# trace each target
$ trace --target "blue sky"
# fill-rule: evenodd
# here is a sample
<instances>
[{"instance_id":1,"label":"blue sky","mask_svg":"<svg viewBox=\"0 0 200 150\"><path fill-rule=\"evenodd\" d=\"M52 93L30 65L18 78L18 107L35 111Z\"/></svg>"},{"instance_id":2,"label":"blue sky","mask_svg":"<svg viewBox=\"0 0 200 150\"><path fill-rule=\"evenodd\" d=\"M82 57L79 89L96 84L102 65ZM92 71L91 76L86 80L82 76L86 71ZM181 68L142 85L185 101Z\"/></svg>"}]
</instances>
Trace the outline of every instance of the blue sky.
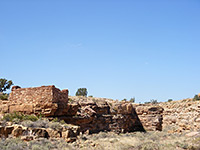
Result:
<instances>
[{"instance_id":1,"label":"blue sky","mask_svg":"<svg viewBox=\"0 0 200 150\"><path fill-rule=\"evenodd\" d=\"M23 87L28 87L46 85L54 85L61 89L69 88L70 95L74 95L77 89L81 87L86 87L90 95L97 97L103 97L119 99L135 97L137 103L149 101L151 99L156 99L159 101L166 101L170 98L176 100L191 97L200 92L200 16L200 0L166 0L162 1L158 0L102 0L98 1L88 0L29 0L1 0L0 5L0 54L1 58L0 73L0 78L5 78L13 80L14 84Z\"/></svg>"}]
</instances>

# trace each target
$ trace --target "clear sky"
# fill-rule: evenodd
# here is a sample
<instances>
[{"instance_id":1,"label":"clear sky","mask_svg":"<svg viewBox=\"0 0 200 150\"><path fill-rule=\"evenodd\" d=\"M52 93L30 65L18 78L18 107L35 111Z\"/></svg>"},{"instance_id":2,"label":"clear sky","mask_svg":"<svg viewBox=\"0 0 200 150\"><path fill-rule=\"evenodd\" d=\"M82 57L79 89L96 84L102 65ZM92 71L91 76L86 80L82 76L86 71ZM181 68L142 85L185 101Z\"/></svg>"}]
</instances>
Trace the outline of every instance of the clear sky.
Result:
<instances>
[{"instance_id":1,"label":"clear sky","mask_svg":"<svg viewBox=\"0 0 200 150\"><path fill-rule=\"evenodd\" d=\"M47 85L54 85L61 89L69 88L70 95L75 95L76 90L81 87L86 87L90 95L97 97L103 97L119 99L135 97L137 103L149 101L151 99L156 99L159 101L166 101L171 98L175 100L191 97L200 92L200 0L92 0L0 0L0 78L5 78L13 80L14 84L23 87L29 87Z\"/></svg>"}]
</instances>

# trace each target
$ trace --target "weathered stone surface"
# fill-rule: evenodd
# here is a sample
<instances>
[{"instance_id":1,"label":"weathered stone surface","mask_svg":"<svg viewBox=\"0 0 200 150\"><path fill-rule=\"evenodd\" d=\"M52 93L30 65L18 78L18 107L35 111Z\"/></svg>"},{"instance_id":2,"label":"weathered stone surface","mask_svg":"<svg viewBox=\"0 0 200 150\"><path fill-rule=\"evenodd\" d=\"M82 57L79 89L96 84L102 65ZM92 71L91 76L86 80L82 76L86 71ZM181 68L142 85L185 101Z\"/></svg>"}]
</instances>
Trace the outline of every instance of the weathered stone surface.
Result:
<instances>
[{"instance_id":1,"label":"weathered stone surface","mask_svg":"<svg viewBox=\"0 0 200 150\"><path fill-rule=\"evenodd\" d=\"M14 104L16 105L11 105L9 108L9 113L20 112L28 114L33 114L34 112L34 108L33 104Z\"/></svg>"},{"instance_id":2,"label":"weathered stone surface","mask_svg":"<svg viewBox=\"0 0 200 150\"><path fill-rule=\"evenodd\" d=\"M33 140L39 138L62 138L68 142L72 142L72 141L76 140L76 139L80 132L80 128L81 127L68 124L62 125L62 129L61 127L59 130L55 128L56 129L50 128L38 128L40 127L35 128L25 127L21 125L15 124L10 125L6 124L5 126L0 126L0 137L6 138L10 136L12 137L16 137L20 138L25 141L28 141Z\"/></svg>"},{"instance_id":3,"label":"weathered stone surface","mask_svg":"<svg viewBox=\"0 0 200 150\"><path fill-rule=\"evenodd\" d=\"M49 116L61 115L64 114L59 112L63 112L67 109L68 97L68 90L63 90L61 91L53 86L46 86L30 88L21 88L17 86L12 87L12 91L9 96L9 100L7 104L7 108L1 111L12 113L13 112L20 112L28 114L42 114L48 117ZM1 110L1 106L0 109Z\"/></svg>"},{"instance_id":4,"label":"weathered stone surface","mask_svg":"<svg viewBox=\"0 0 200 150\"><path fill-rule=\"evenodd\" d=\"M162 107L158 106L147 106L144 105L136 107L136 111L141 122L145 129L145 130L149 131L153 131L157 130L161 131L162 129L162 122L163 118L162 113L164 109Z\"/></svg>"},{"instance_id":5,"label":"weathered stone surface","mask_svg":"<svg viewBox=\"0 0 200 150\"><path fill-rule=\"evenodd\" d=\"M12 134L14 137L18 137L22 135L23 131L23 130L22 126L18 125L14 126L14 128L12 132Z\"/></svg>"},{"instance_id":6,"label":"weathered stone surface","mask_svg":"<svg viewBox=\"0 0 200 150\"><path fill-rule=\"evenodd\" d=\"M72 125L72 126L65 128L63 128L62 133L62 138L66 140L64 141L71 142L75 141L80 132L80 128L81 127L77 126Z\"/></svg>"},{"instance_id":7,"label":"weathered stone surface","mask_svg":"<svg viewBox=\"0 0 200 150\"><path fill-rule=\"evenodd\" d=\"M61 120L65 120L68 123L80 126L80 131L83 132L89 131L91 133L96 133L102 131L112 131L120 133L121 132L143 131L144 131L144 129L135 111L135 109L131 103L125 102L120 102L103 99L99 99L80 97L70 97L71 101L72 101L69 105L74 106L72 105L76 106L76 111L69 111L68 115L67 115L60 117ZM71 112L77 112L73 114Z\"/></svg>"},{"instance_id":8,"label":"weathered stone surface","mask_svg":"<svg viewBox=\"0 0 200 150\"><path fill-rule=\"evenodd\" d=\"M30 141L34 139L34 137L29 135L24 135L26 136L21 136L20 139L27 142L28 141Z\"/></svg>"},{"instance_id":9,"label":"weathered stone surface","mask_svg":"<svg viewBox=\"0 0 200 150\"><path fill-rule=\"evenodd\" d=\"M56 130L50 129L52 128L47 128L47 130L45 131L47 131L50 138L60 138L61 136L61 132Z\"/></svg>"},{"instance_id":10,"label":"weathered stone surface","mask_svg":"<svg viewBox=\"0 0 200 150\"><path fill-rule=\"evenodd\" d=\"M5 125L7 126L0 126L0 137L4 137L5 138L6 137L7 138L10 133L11 135L12 130L13 132L14 127L9 125Z\"/></svg>"},{"instance_id":11,"label":"weathered stone surface","mask_svg":"<svg viewBox=\"0 0 200 150\"><path fill-rule=\"evenodd\" d=\"M32 130L32 134L33 134L35 138L49 138L49 135L46 129L44 128L33 128Z\"/></svg>"},{"instance_id":12,"label":"weathered stone surface","mask_svg":"<svg viewBox=\"0 0 200 150\"><path fill-rule=\"evenodd\" d=\"M9 111L9 101L7 100L0 100L0 112L3 113L8 113Z\"/></svg>"},{"instance_id":13,"label":"weathered stone surface","mask_svg":"<svg viewBox=\"0 0 200 150\"><path fill-rule=\"evenodd\" d=\"M200 130L200 107L200 101L194 101L191 99L187 99L183 100L169 102L161 103L158 105L164 108L163 115L163 128L164 130L168 130L170 132L178 132L189 131L191 130L196 131Z\"/></svg>"},{"instance_id":14,"label":"weathered stone surface","mask_svg":"<svg viewBox=\"0 0 200 150\"><path fill-rule=\"evenodd\" d=\"M17 103L17 104L25 102L27 103L28 102L36 104L39 102L43 103L46 102L56 102L54 103L62 102L66 102L67 104L68 98L68 90L65 90L61 91L58 89L53 85L51 86L45 86L30 88L12 88L12 91L9 96L9 101L11 101L13 103Z\"/></svg>"},{"instance_id":15,"label":"weathered stone surface","mask_svg":"<svg viewBox=\"0 0 200 150\"><path fill-rule=\"evenodd\" d=\"M4 127L2 126L0 126L0 137L3 137L4 135Z\"/></svg>"}]
</instances>

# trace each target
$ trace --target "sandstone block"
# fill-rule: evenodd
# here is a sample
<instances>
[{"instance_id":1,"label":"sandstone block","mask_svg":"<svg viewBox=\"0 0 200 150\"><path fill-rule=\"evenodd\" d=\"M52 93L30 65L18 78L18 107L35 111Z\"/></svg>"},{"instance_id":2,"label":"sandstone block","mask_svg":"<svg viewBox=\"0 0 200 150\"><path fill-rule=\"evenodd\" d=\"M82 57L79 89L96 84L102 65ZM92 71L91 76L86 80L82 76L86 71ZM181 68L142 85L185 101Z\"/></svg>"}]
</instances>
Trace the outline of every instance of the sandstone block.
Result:
<instances>
[{"instance_id":1,"label":"sandstone block","mask_svg":"<svg viewBox=\"0 0 200 150\"><path fill-rule=\"evenodd\" d=\"M49 138L49 135L46 129L42 128L33 128L32 130L32 134L36 137L34 138Z\"/></svg>"},{"instance_id":2,"label":"sandstone block","mask_svg":"<svg viewBox=\"0 0 200 150\"><path fill-rule=\"evenodd\" d=\"M50 129L52 128L47 128L47 131L50 138L60 138L61 136L61 132L56 130Z\"/></svg>"},{"instance_id":3,"label":"sandstone block","mask_svg":"<svg viewBox=\"0 0 200 150\"><path fill-rule=\"evenodd\" d=\"M18 137L22 135L23 131L23 130L22 126L17 125L15 126L14 127L14 128L11 134L15 137Z\"/></svg>"}]
</instances>

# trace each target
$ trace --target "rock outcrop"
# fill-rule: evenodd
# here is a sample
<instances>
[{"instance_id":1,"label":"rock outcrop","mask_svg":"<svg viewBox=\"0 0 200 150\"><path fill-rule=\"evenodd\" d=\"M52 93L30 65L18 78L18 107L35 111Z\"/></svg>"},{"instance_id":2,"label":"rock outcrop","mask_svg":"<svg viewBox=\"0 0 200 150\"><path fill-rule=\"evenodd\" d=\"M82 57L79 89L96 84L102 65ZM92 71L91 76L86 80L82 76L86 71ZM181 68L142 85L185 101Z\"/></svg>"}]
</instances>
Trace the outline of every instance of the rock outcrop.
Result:
<instances>
[{"instance_id":1,"label":"rock outcrop","mask_svg":"<svg viewBox=\"0 0 200 150\"><path fill-rule=\"evenodd\" d=\"M85 132L88 131L91 133L96 133L100 131L113 131L118 133L123 132L144 131L143 125L142 125L132 104L127 102L120 102L108 100L102 100L91 98L81 97L80 96L78 100L74 100L78 97L69 97L72 102L68 104L71 109L69 109L67 113L63 116L59 117L61 120L65 120L65 122L73 124L80 126L80 128L81 132Z\"/></svg>"},{"instance_id":2,"label":"rock outcrop","mask_svg":"<svg viewBox=\"0 0 200 150\"><path fill-rule=\"evenodd\" d=\"M79 134L80 133L79 128L78 126L70 125L64 125L60 126L59 130L57 129L48 128L34 127L27 127L17 124L13 124L10 122L11 125L8 125L0 126L0 137L3 138L12 137L16 138L20 138L25 141L28 141L33 140L39 138L63 138L65 141L70 142L74 141Z\"/></svg>"},{"instance_id":3,"label":"rock outcrop","mask_svg":"<svg viewBox=\"0 0 200 150\"><path fill-rule=\"evenodd\" d=\"M65 121L67 123L79 126L80 128L80 132L84 132L95 133L102 131L113 131L119 133L131 132L136 131L145 131L144 128L147 130L162 130L162 113L163 109L160 107L140 105L136 106L129 102L123 102L115 101L110 99L86 97L69 97L68 101L68 90L63 90L61 91L53 86L46 86L30 88L21 88L18 86L14 86L10 95L8 101L1 101L0 111L6 113L21 112L27 114L39 114L43 115L51 120L53 118L58 118ZM57 134L54 136L58 136L58 132ZM52 131L51 133L56 133Z\"/></svg>"}]
</instances>

